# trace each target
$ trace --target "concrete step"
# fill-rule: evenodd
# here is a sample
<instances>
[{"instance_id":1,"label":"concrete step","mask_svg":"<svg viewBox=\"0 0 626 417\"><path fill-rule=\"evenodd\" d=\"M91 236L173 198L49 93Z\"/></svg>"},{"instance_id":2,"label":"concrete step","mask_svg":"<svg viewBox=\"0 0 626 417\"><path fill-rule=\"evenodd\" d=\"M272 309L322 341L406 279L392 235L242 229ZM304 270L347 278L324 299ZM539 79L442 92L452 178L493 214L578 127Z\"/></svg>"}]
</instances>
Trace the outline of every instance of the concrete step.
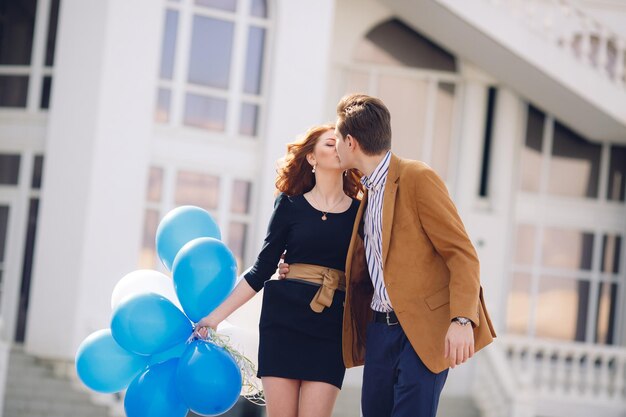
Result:
<instances>
[{"instance_id":1,"label":"concrete step","mask_svg":"<svg viewBox=\"0 0 626 417\"><path fill-rule=\"evenodd\" d=\"M7 375L7 383L5 389L4 409L1 415L5 417L109 417L110 413L107 407L94 404L91 399L89 393L74 389L69 379L55 375L53 362L41 360L25 353L19 348L13 348L9 355Z\"/></svg>"}]
</instances>

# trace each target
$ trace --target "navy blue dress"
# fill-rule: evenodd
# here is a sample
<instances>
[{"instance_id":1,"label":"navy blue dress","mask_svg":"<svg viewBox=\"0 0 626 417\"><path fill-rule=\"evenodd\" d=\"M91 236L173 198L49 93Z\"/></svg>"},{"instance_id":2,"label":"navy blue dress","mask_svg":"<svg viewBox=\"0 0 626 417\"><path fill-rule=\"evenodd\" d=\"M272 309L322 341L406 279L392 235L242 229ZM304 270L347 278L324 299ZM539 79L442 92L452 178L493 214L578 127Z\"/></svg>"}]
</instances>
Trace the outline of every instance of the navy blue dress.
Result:
<instances>
[{"instance_id":1,"label":"navy blue dress","mask_svg":"<svg viewBox=\"0 0 626 417\"><path fill-rule=\"evenodd\" d=\"M344 271L346 258L359 201L354 199L349 209L341 213L327 213L327 221L321 220L322 212L312 207L303 195L290 197L282 193L277 199L263 247L254 266L244 277L255 291L265 288L259 326L260 336L258 377L270 376L301 380L326 382L341 388L345 372L342 354L342 323L345 292L336 290L332 305L318 314L310 308L310 303L318 289L319 285L293 280L269 280L275 272L282 253L286 250L285 262L289 264L302 263L317 265Z\"/></svg>"}]
</instances>

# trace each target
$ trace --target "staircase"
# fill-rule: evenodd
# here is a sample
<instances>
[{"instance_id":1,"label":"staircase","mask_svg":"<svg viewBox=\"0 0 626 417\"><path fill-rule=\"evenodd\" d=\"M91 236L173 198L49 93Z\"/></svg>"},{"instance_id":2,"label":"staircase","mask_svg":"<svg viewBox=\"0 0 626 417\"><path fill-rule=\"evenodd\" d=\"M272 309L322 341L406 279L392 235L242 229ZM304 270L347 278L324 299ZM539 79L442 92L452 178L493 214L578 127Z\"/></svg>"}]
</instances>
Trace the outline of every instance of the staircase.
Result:
<instances>
[{"instance_id":1,"label":"staircase","mask_svg":"<svg viewBox=\"0 0 626 417\"><path fill-rule=\"evenodd\" d=\"M24 353L21 347L12 347L9 356L5 391L3 417L109 417L109 408L103 405L95 405L89 393L75 389L70 378L56 375L55 368L58 369L58 364L42 361Z\"/></svg>"},{"instance_id":2,"label":"staircase","mask_svg":"<svg viewBox=\"0 0 626 417\"><path fill-rule=\"evenodd\" d=\"M484 417L585 417L589 416L626 417L626 348L622 347L533 339L508 335L499 337L478 359L478 374L474 381L473 395Z\"/></svg>"}]
</instances>

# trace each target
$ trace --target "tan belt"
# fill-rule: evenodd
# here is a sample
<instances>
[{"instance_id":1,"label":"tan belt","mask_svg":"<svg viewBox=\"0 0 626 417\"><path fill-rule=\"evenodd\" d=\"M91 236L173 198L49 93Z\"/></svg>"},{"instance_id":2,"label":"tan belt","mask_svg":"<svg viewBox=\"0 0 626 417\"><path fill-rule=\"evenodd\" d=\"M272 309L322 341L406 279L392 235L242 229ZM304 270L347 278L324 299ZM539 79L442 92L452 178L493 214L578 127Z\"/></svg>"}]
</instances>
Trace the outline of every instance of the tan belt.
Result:
<instances>
[{"instance_id":1,"label":"tan belt","mask_svg":"<svg viewBox=\"0 0 626 417\"><path fill-rule=\"evenodd\" d=\"M316 265L298 263L290 265L287 279L295 279L321 285L319 289L313 298L310 304L311 309L317 313L321 313L325 307L331 307L335 290L345 291L345 273L339 270Z\"/></svg>"}]
</instances>

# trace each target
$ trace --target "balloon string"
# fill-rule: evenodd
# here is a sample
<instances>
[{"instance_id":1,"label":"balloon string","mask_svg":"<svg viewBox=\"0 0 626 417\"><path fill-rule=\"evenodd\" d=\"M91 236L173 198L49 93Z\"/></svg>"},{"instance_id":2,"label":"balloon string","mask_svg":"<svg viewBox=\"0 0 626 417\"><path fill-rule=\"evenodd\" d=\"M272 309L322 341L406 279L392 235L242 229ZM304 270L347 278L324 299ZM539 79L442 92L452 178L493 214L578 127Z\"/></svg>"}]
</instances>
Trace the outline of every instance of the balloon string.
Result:
<instances>
[{"instance_id":1,"label":"balloon string","mask_svg":"<svg viewBox=\"0 0 626 417\"><path fill-rule=\"evenodd\" d=\"M230 337L219 334L209 326L207 338L202 338L195 330L189 338L187 344L195 340L201 340L208 343L212 343L217 346L222 348L231 355L240 369L242 377L242 390L241 395L249 401L260 406L265 406L266 404L262 386L257 376L257 371L256 367L252 361L233 347L230 342Z\"/></svg>"}]
</instances>

